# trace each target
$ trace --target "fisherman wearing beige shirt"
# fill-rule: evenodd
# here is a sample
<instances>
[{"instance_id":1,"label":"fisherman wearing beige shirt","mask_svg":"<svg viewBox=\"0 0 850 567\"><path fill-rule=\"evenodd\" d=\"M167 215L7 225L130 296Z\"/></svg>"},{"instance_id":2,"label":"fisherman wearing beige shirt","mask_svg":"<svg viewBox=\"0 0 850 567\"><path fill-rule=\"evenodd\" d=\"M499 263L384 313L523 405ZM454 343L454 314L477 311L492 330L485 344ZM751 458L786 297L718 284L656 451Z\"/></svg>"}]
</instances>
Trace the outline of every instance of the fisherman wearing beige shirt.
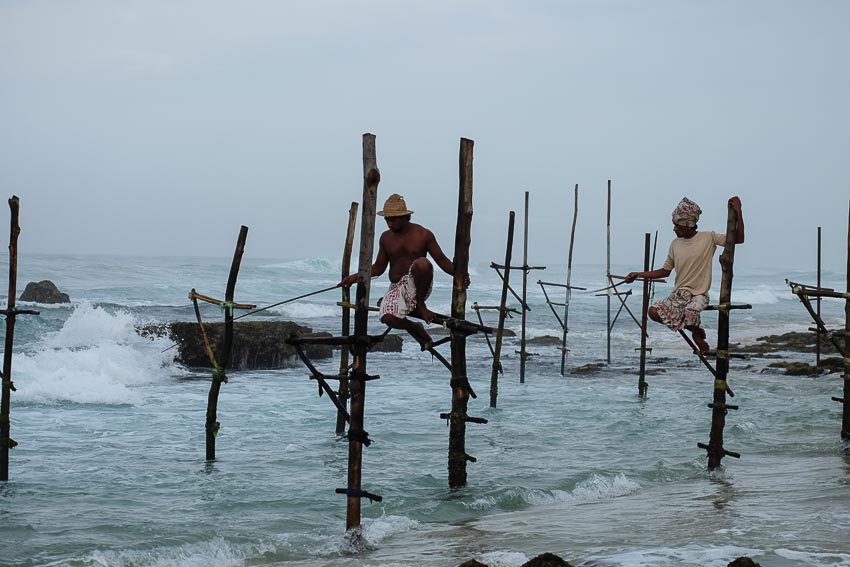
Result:
<instances>
[{"instance_id":1,"label":"fisherman wearing beige shirt","mask_svg":"<svg viewBox=\"0 0 850 567\"><path fill-rule=\"evenodd\" d=\"M685 329L690 330L695 343L703 354L709 351L705 330L701 326L700 312L708 305L708 292L711 286L712 270L712 260L717 246L725 246L725 235L713 231L697 232L697 223L702 212L698 205L687 198L683 198L672 213L673 229L677 237L671 242L668 255L662 268L645 272L632 272L624 279L627 284L638 278L651 279L666 278L675 269L676 273L674 289L668 297L649 308L648 313L653 320L664 324L674 331ZM728 200L737 213L738 221L736 244L744 243L744 226L739 197L735 196Z\"/></svg>"}]
</instances>

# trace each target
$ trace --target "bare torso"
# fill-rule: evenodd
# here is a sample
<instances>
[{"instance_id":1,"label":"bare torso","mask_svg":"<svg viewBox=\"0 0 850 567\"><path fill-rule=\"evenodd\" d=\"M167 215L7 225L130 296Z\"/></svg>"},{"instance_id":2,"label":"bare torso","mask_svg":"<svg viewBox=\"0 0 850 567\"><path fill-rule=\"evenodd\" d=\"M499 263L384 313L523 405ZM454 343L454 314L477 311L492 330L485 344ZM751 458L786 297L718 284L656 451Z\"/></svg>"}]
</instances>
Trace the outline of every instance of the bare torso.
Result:
<instances>
[{"instance_id":1,"label":"bare torso","mask_svg":"<svg viewBox=\"0 0 850 567\"><path fill-rule=\"evenodd\" d=\"M379 256L382 252L389 263L389 271L388 276L391 282L398 282L408 271L414 260L421 257L425 257L429 251L430 244L434 241L434 236L431 231L415 223L407 223L403 230L398 232L387 230L381 235L379 243Z\"/></svg>"}]
</instances>

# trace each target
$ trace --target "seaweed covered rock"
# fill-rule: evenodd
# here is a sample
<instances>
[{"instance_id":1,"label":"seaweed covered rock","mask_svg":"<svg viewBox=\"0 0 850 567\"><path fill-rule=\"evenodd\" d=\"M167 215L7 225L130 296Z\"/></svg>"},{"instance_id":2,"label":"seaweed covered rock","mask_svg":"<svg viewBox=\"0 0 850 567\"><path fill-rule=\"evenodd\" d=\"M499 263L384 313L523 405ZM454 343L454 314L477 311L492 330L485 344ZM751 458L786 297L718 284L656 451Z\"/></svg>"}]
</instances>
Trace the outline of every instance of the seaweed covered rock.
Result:
<instances>
[{"instance_id":1,"label":"seaweed covered rock","mask_svg":"<svg viewBox=\"0 0 850 567\"><path fill-rule=\"evenodd\" d=\"M284 321L270 321L266 322L234 322L232 351L228 368L238 370L276 369L293 366L297 355L295 348L287 344L286 340L294 335L301 336L313 335L311 328ZM178 346L178 361L190 367L211 368L211 363L207 354L198 322L175 322L168 324L168 334ZM203 324L214 353L218 356L221 351L224 335L224 322ZM332 354L332 347L325 345L305 345L305 351L311 359L331 358ZM317 336L331 336L326 333L321 333Z\"/></svg>"},{"instance_id":2,"label":"seaweed covered rock","mask_svg":"<svg viewBox=\"0 0 850 567\"><path fill-rule=\"evenodd\" d=\"M26 301L47 304L70 303L70 299L68 294L61 292L53 282L49 280L43 280L39 282L29 282L20 297L20 301Z\"/></svg>"}]
</instances>

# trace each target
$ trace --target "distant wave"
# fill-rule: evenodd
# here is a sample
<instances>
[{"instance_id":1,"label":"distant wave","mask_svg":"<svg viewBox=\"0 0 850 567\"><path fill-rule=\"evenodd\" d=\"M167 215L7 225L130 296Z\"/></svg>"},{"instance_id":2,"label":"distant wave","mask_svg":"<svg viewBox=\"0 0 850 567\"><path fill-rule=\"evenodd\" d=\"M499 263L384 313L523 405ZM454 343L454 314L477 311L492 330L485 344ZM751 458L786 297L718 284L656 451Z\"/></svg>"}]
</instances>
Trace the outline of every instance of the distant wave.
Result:
<instances>
[{"instance_id":1,"label":"distant wave","mask_svg":"<svg viewBox=\"0 0 850 567\"><path fill-rule=\"evenodd\" d=\"M341 263L340 259L324 257L317 257L313 258L305 258L271 264L266 264L260 267L270 269L292 271L297 271L311 273L338 273L341 268Z\"/></svg>"},{"instance_id":2,"label":"distant wave","mask_svg":"<svg viewBox=\"0 0 850 567\"><path fill-rule=\"evenodd\" d=\"M114 565L118 566L143 565L162 567L178 565L188 567L214 565L222 567L238 567L244 565L246 558L257 557L275 550L274 545L267 543L233 543L219 536L205 542L190 543L174 546L166 546L142 551L130 549L120 550L95 550L81 557L79 561L81 565L90 566Z\"/></svg>"},{"instance_id":3,"label":"distant wave","mask_svg":"<svg viewBox=\"0 0 850 567\"><path fill-rule=\"evenodd\" d=\"M796 299L788 290L784 290L781 293L775 288L762 284L750 289L737 290L733 289L732 296L735 303L740 304L763 305L771 305L779 303L781 300ZM713 296L713 300L718 296Z\"/></svg>"},{"instance_id":4,"label":"distant wave","mask_svg":"<svg viewBox=\"0 0 850 567\"><path fill-rule=\"evenodd\" d=\"M296 302L270 309L271 312L279 314L284 317L301 320L306 319L328 317L341 317L341 308L333 304L301 303Z\"/></svg>"}]
</instances>

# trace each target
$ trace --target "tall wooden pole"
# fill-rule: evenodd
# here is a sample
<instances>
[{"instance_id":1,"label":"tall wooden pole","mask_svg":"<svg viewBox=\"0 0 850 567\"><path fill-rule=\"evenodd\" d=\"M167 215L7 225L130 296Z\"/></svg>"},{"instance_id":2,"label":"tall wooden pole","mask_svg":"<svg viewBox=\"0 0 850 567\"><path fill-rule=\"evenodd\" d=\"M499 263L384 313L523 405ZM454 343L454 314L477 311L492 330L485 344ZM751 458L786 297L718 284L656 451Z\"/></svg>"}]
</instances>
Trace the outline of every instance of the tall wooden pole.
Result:
<instances>
[{"instance_id":1,"label":"tall wooden pole","mask_svg":"<svg viewBox=\"0 0 850 567\"><path fill-rule=\"evenodd\" d=\"M506 252L505 257L503 282L499 310L499 317L494 349L494 354L491 375L490 398L490 407L494 408L497 406L498 388L498 377L500 366L500 355L505 322L507 314L507 306L506 304L509 285L510 265L512 254L514 232L515 216L514 210L509 212L509 219Z\"/></svg>"},{"instance_id":2,"label":"tall wooden pole","mask_svg":"<svg viewBox=\"0 0 850 567\"><path fill-rule=\"evenodd\" d=\"M817 229L817 288L820 289L821 285L821 229L820 225ZM818 368L820 364L821 348L821 334L819 331L816 335L816 365ZM816 296L816 303L818 320L821 320L821 296Z\"/></svg>"},{"instance_id":3,"label":"tall wooden pole","mask_svg":"<svg viewBox=\"0 0 850 567\"><path fill-rule=\"evenodd\" d=\"M727 410L726 403L727 380L729 365L729 320L731 308L731 291L732 287L735 247L737 237L739 220L733 206L729 202L728 209L725 248L719 259L722 269L722 275L718 313L718 339L716 351L716 371L713 394L711 431L707 450L708 454L708 469L720 468L721 460L726 453L723 447L723 437Z\"/></svg>"},{"instance_id":4,"label":"tall wooden pole","mask_svg":"<svg viewBox=\"0 0 850 567\"><path fill-rule=\"evenodd\" d=\"M214 370L209 393L205 427L206 437L206 459L210 461L216 459L216 437L220 427L217 417L217 405L221 384L227 381L225 373L231 353L233 337L233 301L235 293L235 287L247 236L248 227L241 226L236 248L232 262L225 294L225 315L224 338L222 348L217 365Z\"/></svg>"},{"instance_id":5,"label":"tall wooden pole","mask_svg":"<svg viewBox=\"0 0 850 567\"><path fill-rule=\"evenodd\" d=\"M352 541L359 542L361 538L361 503L362 449L366 436L364 429L365 387L367 378L366 369L366 355L368 351L368 312L374 239L377 191L380 180L380 173L377 166L375 136L368 133L363 135L363 168L364 182L362 202L360 247L355 314L354 364L349 383L351 398L350 421L348 435L349 440L346 527Z\"/></svg>"},{"instance_id":6,"label":"tall wooden pole","mask_svg":"<svg viewBox=\"0 0 850 567\"><path fill-rule=\"evenodd\" d=\"M461 333L451 332L452 408L450 422L448 461L448 485L453 488L465 486L467 482L466 463L472 458L467 455L465 447L465 437L468 402L470 395L467 374L466 347L466 336ZM459 187L458 210L453 263L454 267L454 277L451 316L459 320L465 320L465 309L467 297L465 282L469 264L469 250L471 242L471 225L473 213L472 199L473 189L473 141L461 137L459 155Z\"/></svg>"},{"instance_id":7,"label":"tall wooden pole","mask_svg":"<svg viewBox=\"0 0 850 567\"><path fill-rule=\"evenodd\" d=\"M643 279L642 295L643 297L641 315L641 335L640 358L639 383L639 397L646 397L647 389L647 384L645 379L646 361L646 347L647 333L648 313L650 294L650 281L648 277ZM650 261L650 233L645 233L645 245L644 272L649 271Z\"/></svg>"},{"instance_id":8,"label":"tall wooden pole","mask_svg":"<svg viewBox=\"0 0 850 567\"><path fill-rule=\"evenodd\" d=\"M567 272L566 283L565 296L564 317L562 333L562 348L560 372L561 376L565 376L565 365L567 354L567 335L569 331L568 326L569 307L571 300L571 275L574 240L576 226L578 207L578 197L579 185L575 184L574 207L574 212L571 230L568 254Z\"/></svg>"},{"instance_id":9,"label":"tall wooden pole","mask_svg":"<svg viewBox=\"0 0 850 567\"><path fill-rule=\"evenodd\" d=\"M845 296L845 321L844 350L843 399L842 430L841 435L843 439L850 439L850 295ZM845 293L850 294L850 207L848 209L848 241L846 269L846 282Z\"/></svg>"},{"instance_id":10,"label":"tall wooden pole","mask_svg":"<svg viewBox=\"0 0 850 567\"><path fill-rule=\"evenodd\" d=\"M529 268L528 263L528 228L529 208L529 193L527 190L524 195L524 226L523 249L523 268L522 291L521 329L520 350L520 383L525 383L525 369L527 356L526 347L527 298L527 284Z\"/></svg>"},{"instance_id":11,"label":"tall wooden pole","mask_svg":"<svg viewBox=\"0 0 850 567\"><path fill-rule=\"evenodd\" d=\"M7 481L9 477L9 450L17 444L10 438L10 405L11 393L14 389L12 379L12 360L14 331L16 316L15 312L17 268L17 243L20 232L19 221L19 200L17 196L13 196L8 201L11 215L9 249L9 263L8 296L6 314L6 332L5 336L2 381L2 400L0 404L0 481Z\"/></svg>"},{"instance_id":12,"label":"tall wooden pole","mask_svg":"<svg viewBox=\"0 0 850 567\"><path fill-rule=\"evenodd\" d=\"M606 280L610 280L611 272L611 180L608 180L607 195L607 257ZM611 365L611 332L612 328L611 315L611 296L612 292L609 290L607 296L607 329L606 333L607 339L607 364Z\"/></svg>"},{"instance_id":13,"label":"tall wooden pole","mask_svg":"<svg viewBox=\"0 0 850 567\"><path fill-rule=\"evenodd\" d=\"M355 233L356 217L359 206L357 202L351 202L345 242L341 265L341 278L345 278L350 272L351 255ZM341 350L339 375L340 381L338 392L338 397L343 406L347 408L347 403L350 396L347 379L349 359L349 349L345 345ZM341 336L348 336L350 332L350 288L342 286L342 321ZM336 433L341 434L345 432L346 416L342 411L337 411Z\"/></svg>"}]
</instances>

